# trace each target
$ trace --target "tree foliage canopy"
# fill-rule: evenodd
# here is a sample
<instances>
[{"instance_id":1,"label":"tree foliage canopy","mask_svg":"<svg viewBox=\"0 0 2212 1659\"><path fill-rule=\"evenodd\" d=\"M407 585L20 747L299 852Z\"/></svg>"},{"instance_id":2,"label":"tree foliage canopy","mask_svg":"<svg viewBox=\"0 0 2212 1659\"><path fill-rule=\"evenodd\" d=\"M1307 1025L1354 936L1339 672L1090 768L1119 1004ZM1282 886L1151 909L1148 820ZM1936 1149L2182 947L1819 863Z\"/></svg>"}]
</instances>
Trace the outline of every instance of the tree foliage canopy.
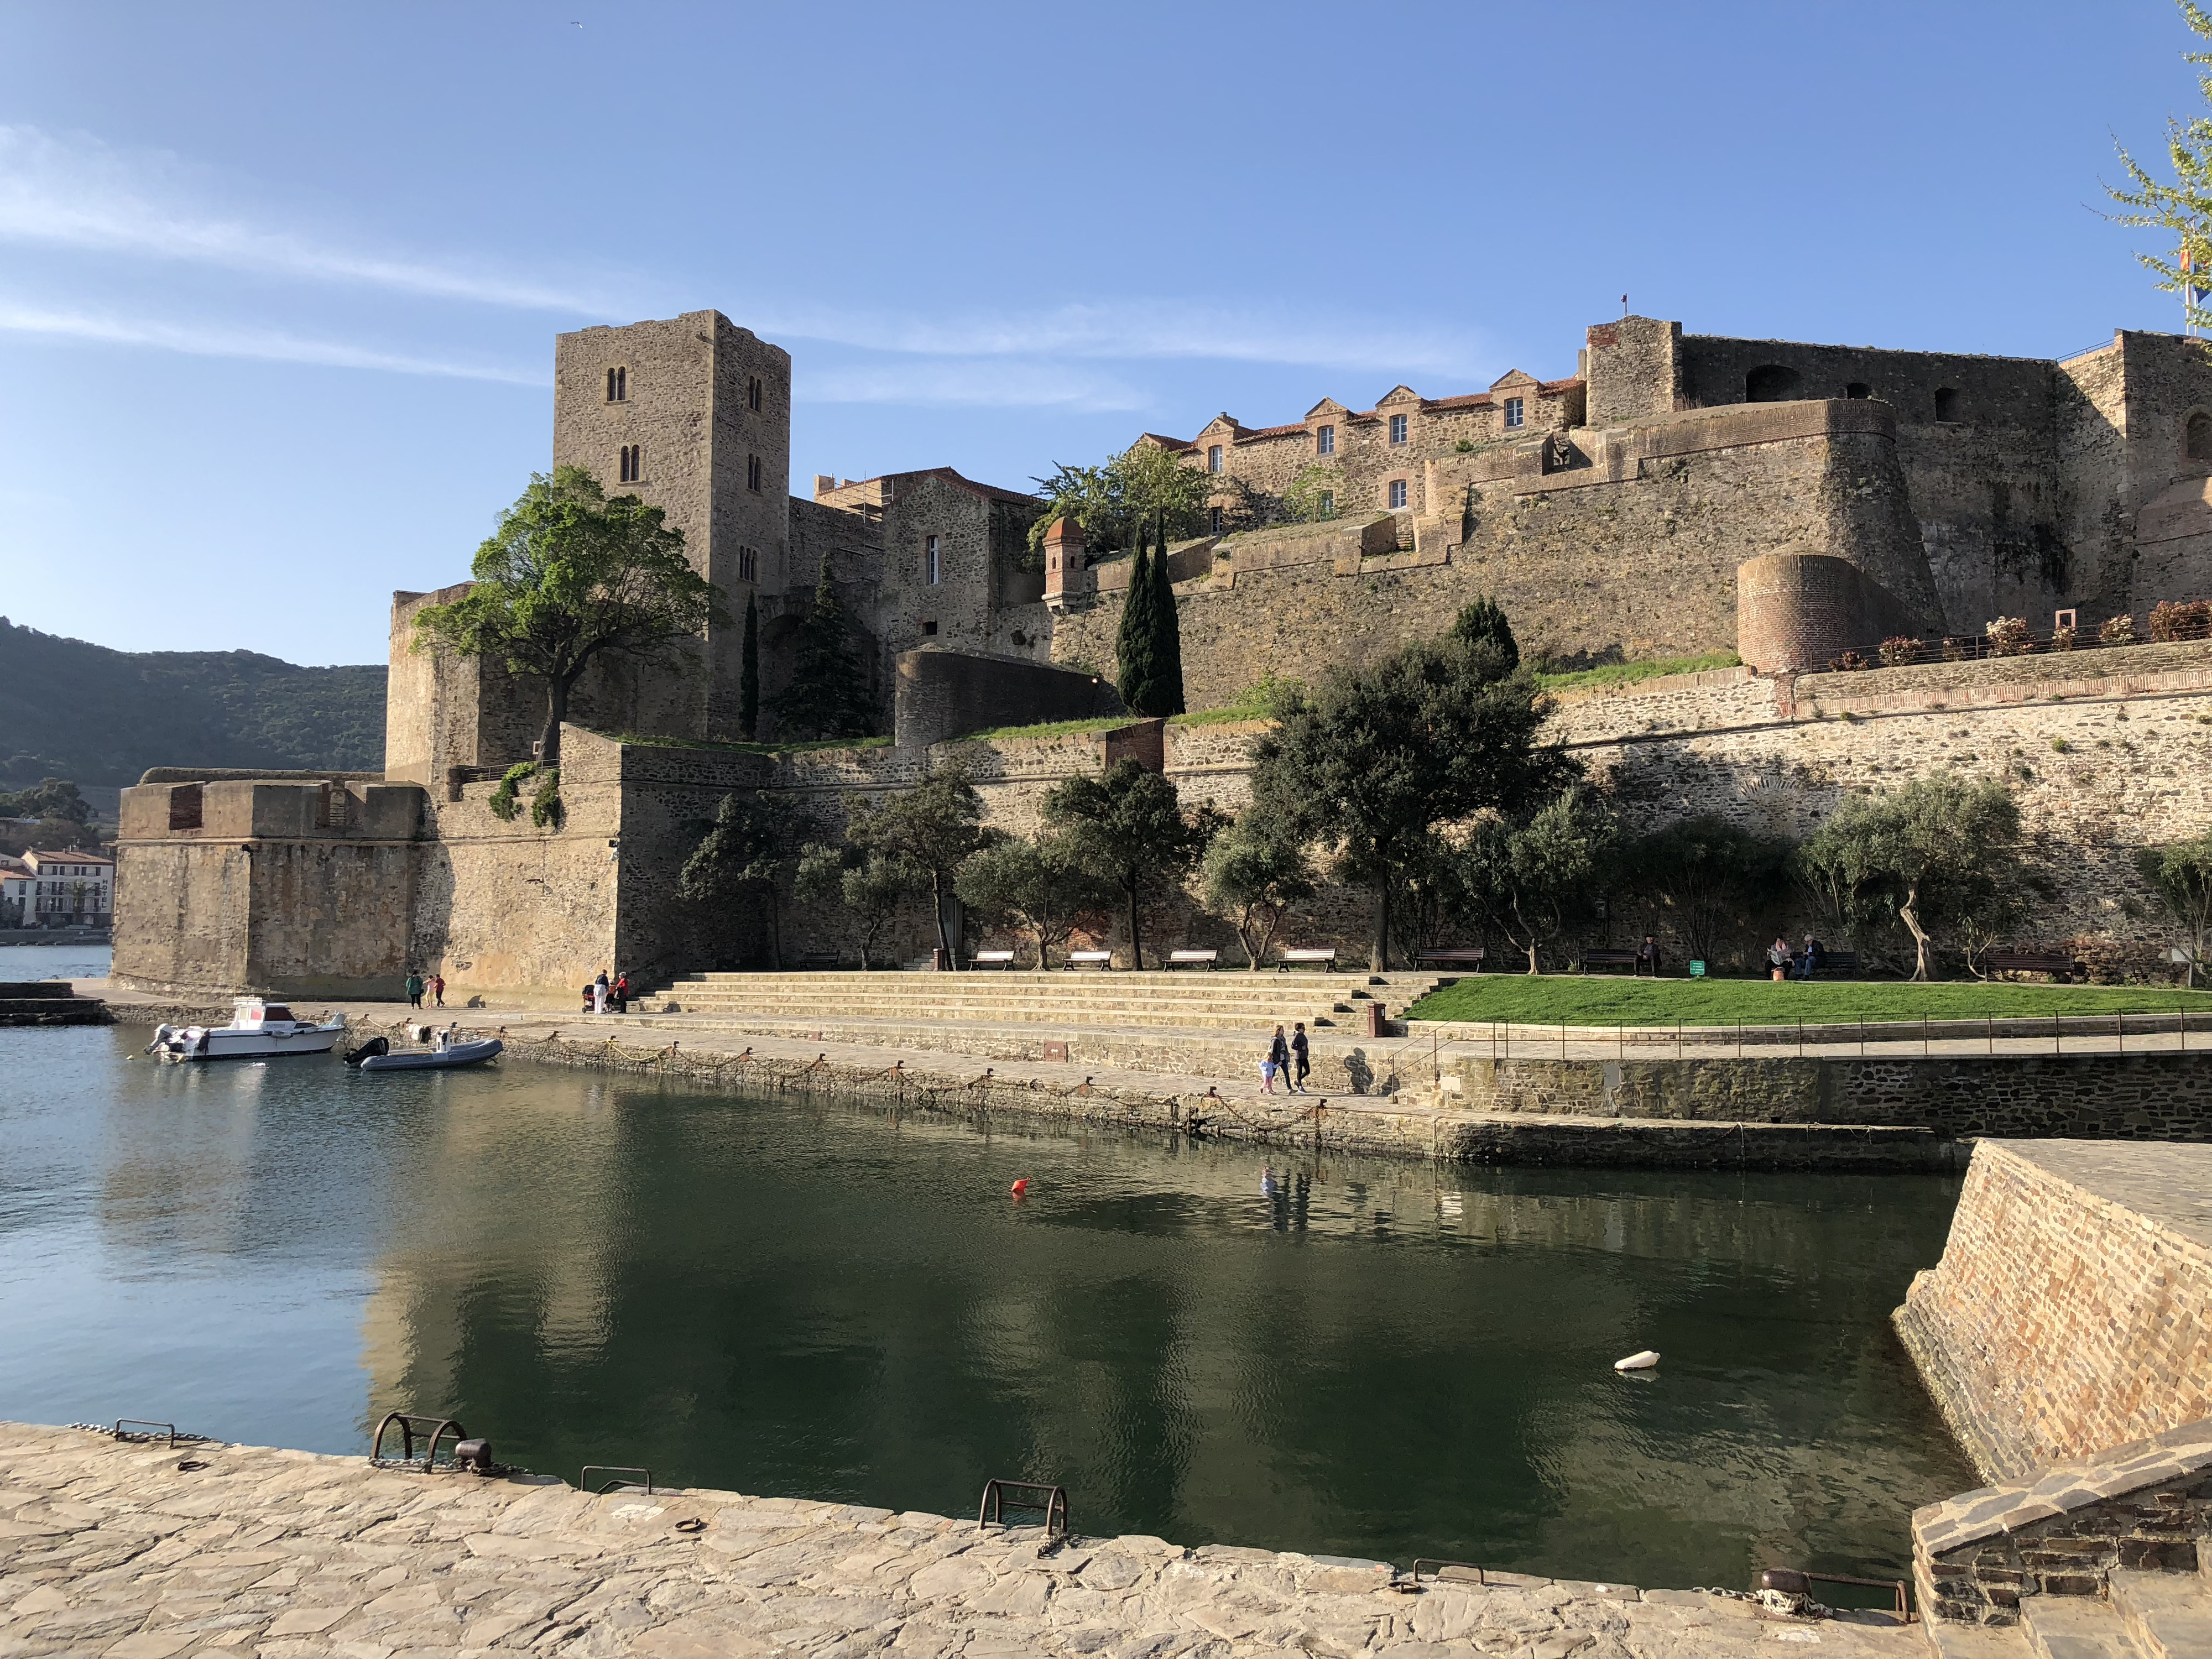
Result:
<instances>
[{"instance_id":1,"label":"tree foliage canopy","mask_svg":"<svg viewBox=\"0 0 2212 1659\"><path fill-rule=\"evenodd\" d=\"M939 946L950 955L957 943L947 933L945 902L954 895L957 873L969 857L996 839L996 833L982 829L983 805L966 771L953 763L934 766L915 787L890 795L878 805L856 807L848 823L846 839L862 853L902 862L926 878L932 896Z\"/></svg>"},{"instance_id":2,"label":"tree foliage canopy","mask_svg":"<svg viewBox=\"0 0 2212 1659\"><path fill-rule=\"evenodd\" d=\"M2189 957L2185 982L2193 988L2212 954L2212 831L2187 842L2141 848L2136 854L2138 870L2187 934Z\"/></svg>"},{"instance_id":3,"label":"tree foliage canopy","mask_svg":"<svg viewBox=\"0 0 2212 1659\"><path fill-rule=\"evenodd\" d=\"M733 791L722 798L714 824L685 862L678 878L678 892L686 901L707 908L726 922L733 921L749 905L763 905L769 920L772 962L781 967L781 937L778 883L792 855L793 821L782 799L768 791L757 790Z\"/></svg>"},{"instance_id":4,"label":"tree foliage canopy","mask_svg":"<svg viewBox=\"0 0 2212 1659\"><path fill-rule=\"evenodd\" d=\"M839 902L852 914L860 931L860 967L865 970L872 968L874 945L883 931L917 896L925 881L923 872L902 858L878 852L863 853L848 843L842 848L811 842L800 851L793 882L796 896L810 903Z\"/></svg>"},{"instance_id":5,"label":"tree foliage canopy","mask_svg":"<svg viewBox=\"0 0 2212 1659\"><path fill-rule=\"evenodd\" d=\"M548 766L557 761L559 731L573 686L594 659L609 653L653 659L724 619L719 591L692 568L684 556L683 533L665 525L663 511L633 495L607 496L588 470L562 465L549 475L537 475L474 556L471 591L452 603L424 608L415 617L416 641L490 659L543 681L548 692L542 758Z\"/></svg>"},{"instance_id":6,"label":"tree foliage canopy","mask_svg":"<svg viewBox=\"0 0 2212 1659\"><path fill-rule=\"evenodd\" d=\"M1058 517L1073 516L1083 530L1087 547L1092 553L1133 546L1139 532L1155 526L1163 516L1170 538L1192 538L1205 533L1210 476L1185 463L1176 453L1141 440L1097 466L1057 465L1052 476L1034 479L1049 504L1029 531L1031 550L1041 549L1045 531Z\"/></svg>"},{"instance_id":7,"label":"tree foliage canopy","mask_svg":"<svg viewBox=\"0 0 2212 1659\"><path fill-rule=\"evenodd\" d=\"M1164 718L1185 712L1178 611L1168 567L1165 540L1147 546L1153 540L1139 529L1131 579L1117 635L1117 690L1130 713L1150 718Z\"/></svg>"},{"instance_id":8,"label":"tree foliage canopy","mask_svg":"<svg viewBox=\"0 0 2212 1659\"><path fill-rule=\"evenodd\" d=\"M873 719L873 704L866 670L853 646L850 620L833 583L830 557L825 553L821 562L812 606L798 629L792 678L775 702L779 738L830 738L868 736Z\"/></svg>"},{"instance_id":9,"label":"tree foliage canopy","mask_svg":"<svg viewBox=\"0 0 2212 1659\"><path fill-rule=\"evenodd\" d=\"M2197 66L2199 91L2208 107L2185 120L2169 117L2166 131L2167 159L2174 177L2170 183L2154 174L2123 146L2115 146L2130 184L2124 188L2106 187L2107 196L2124 210L2111 216L2115 222L2131 227L2154 228L2164 233L2158 248L2136 254L2137 261L2157 276L2156 288L2183 296L2188 323L2199 331L2212 327L2212 310L2203 301L2212 290L2212 49L2183 52L2184 61ZM2191 0L2178 0L2185 24L2201 42L2212 42L2212 15Z\"/></svg>"},{"instance_id":10,"label":"tree foliage canopy","mask_svg":"<svg viewBox=\"0 0 2212 1659\"><path fill-rule=\"evenodd\" d=\"M1496 647L1507 670L1519 667L1522 654L1504 611L1493 599L1482 595L1462 608L1455 617L1450 631L1453 637L1472 646L1486 641Z\"/></svg>"},{"instance_id":11,"label":"tree foliage canopy","mask_svg":"<svg viewBox=\"0 0 2212 1659\"><path fill-rule=\"evenodd\" d=\"M1212 840L1203 857L1204 890L1208 907L1233 923L1251 967L1261 967L1291 906L1313 897L1317 889L1310 856L1296 834L1264 813L1248 811Z\"/></svg>"},{"instance_id":12,"label":"tree foliage canopy","mask_svg":"<svg viewBox=\"0 0 2212 1659\"><path fill-rule=\"evenodd\" d=\"M1637 839L1625 848L1626 880L1632 890L1668 914L1676 933L1692 958L1714 961L1727 932L1755 927L1754 915L1784 888L1790 848L1787 842L1762 836L1713 815L1702 815L1670 824Z\"/></svg>"},{"instance_id":13,"label":"tree foliage canopy","mask_svg":"<svg viewBox=\"0 0 2212 1659\"><path fill-rule=\"evenodd\" d=\"M1571 784L1521 822L1493 815L1475 824L1461 860L1468 895L1493 926L1527 955L1528 974L1538 974L1544 945L1558 937L1571 919L1587 909L1601 886L1618 839L1618 827L1604 799L1580 784Z\"/></svg>"},{"instance_id":14,"label":"tree foliage canopy","mask_svg":"<svg viewBox=\"0 0 2212 1659\"><path fill-rule=\"evenodd\" d=\"M1126 900L1133 967L1143 967L1141 910L1146 897L1163 896L1188 876L1223 823L1219 815L1208 806L1186 813L1172 781L1128 757L1115 762L1101 778L1076 776L1054 787L1045 798L1043 811L1047 821L1063 829L1077 854L1111 881Z\"/></svg>"},{"instance_id":15,"label":"tree foliage canopy","mask_svg":"<svg viewBox=\"0 0 2212 1659\"><path fill-rule=\"evenodd\" d=\"M1800 847L1796 856L1801 882L1827 896L1827 905L1848 925L1901 923L1914 940L1916 981L1931 977L1936 937L1972 924L1986 931L2014 914L2037 879L2025 860L2018 806L2005 787L1992 780L1971 781L1944 773L1874 796L1848 796L1834 814Z\"/></svg>"},{"instance_id":16,"label":"tree foliage canopy","mask_svg":"<svg viewBox=\"0 0 2212 1659\"><path fill-rule=\"evenodd\" d=\"M1106 908L1116 901L1116 889L1094 870L1072 836L1048 834L1034 839L1013 836L979 850L961 866L955 886L963 902L981 915L1028 930L1037 946L1039 969L1049 967L1049 949L1066 943L1084 915Z\"/></svg>"},{"instance_id":17,"label":"tree foliage canopy","mask_svg":"<svg viewBox=\"0 0 2212 1659\"><path fill-rule=\"evenodd\" d=\"M1423 854L1432 830L1490 808L1516 818L1554 792L1572 769L1561 752L1537 743L1543 704L1531 676L1509 667L1496 645L1449 638L1412 644L1370 668L1331 670L1313 692L1291 691L1278 700L1278 727L1254 746L1254 804L1334 850L1342 875L1376 896L1371 968L1382 972L1389 958L1393 900L1407 864Z\"/></svg>"}]
</instances>

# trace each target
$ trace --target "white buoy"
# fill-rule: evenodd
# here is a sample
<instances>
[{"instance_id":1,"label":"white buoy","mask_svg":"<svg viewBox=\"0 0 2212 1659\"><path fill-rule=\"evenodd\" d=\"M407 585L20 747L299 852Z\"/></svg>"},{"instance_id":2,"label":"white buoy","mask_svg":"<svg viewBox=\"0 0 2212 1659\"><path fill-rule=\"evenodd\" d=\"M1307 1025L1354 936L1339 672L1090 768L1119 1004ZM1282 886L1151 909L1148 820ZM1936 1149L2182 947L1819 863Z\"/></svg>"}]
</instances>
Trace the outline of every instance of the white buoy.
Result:
<instances>
[{"instance_id":1,"label":"white buoy","mask_svg":"<svg viewBox=\"0 0 2212 1659\"><path fill-rule=\"evenodd\" d=\"M1656 1351L1645 1350L1616 1361L1613 1368L1618 1371L1642 1370L1656 1367L1661 1357Z\"/></svg>"}]
</instances>

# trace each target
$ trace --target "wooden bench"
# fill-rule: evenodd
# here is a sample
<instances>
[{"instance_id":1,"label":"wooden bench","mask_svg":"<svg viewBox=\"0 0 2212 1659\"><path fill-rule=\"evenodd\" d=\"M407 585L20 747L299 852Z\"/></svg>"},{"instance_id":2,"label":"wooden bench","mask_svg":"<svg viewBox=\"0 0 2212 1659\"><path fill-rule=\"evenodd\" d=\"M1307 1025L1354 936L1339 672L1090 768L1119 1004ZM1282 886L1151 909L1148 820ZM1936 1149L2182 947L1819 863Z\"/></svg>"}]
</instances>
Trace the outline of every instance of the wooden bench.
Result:
<instances>
[{"instance_id":1,"label":"wooden bench","mask_svg":"<svg viewBox=\"0 0 2212 1659\"><path fill-rule=\"evenodd\" d=\"M1586 975L1592 967L1612 967L1627 966L1635 970L1638 962L1638 953L1633 950L1590 950L1583 953L1581 971Z\"/></svg>"},{"instance_id":2,"label":"wooden bench","mask_svg":"<svg viewBox=\"0 0 2212 1659\"><path fill-rule=\"evenodd\" d=\"M1862 970L1859 953L1855 951L1824 951L1818 964L1814 970L1815 975L1831 973L1856 977Z\"/></svg>"},{"instance_id":3,"label":"wooden bench","mask_svg":"<svg viewBox=\"0 0 2212 1659\"><path fill-rule=\"evenodd\" d=\"M1457 947L1425 951L1419 954L1418 961L1423 965L1472 967L1479 972L1486 957L1486 947Z\"/></svg>"},{"instance_id":4,"label":"wooden bench","mask_svg":"<svg viewBox=\"0 0 2212 1659\"><path fill-rule=\"evenodd\" d=\"M1170 969L1181 967L1202 967L1211 971L1217 967L1219 952L1218 949L1176 950L1170 953L1166 965Z\"/></svg>"},{"instance_id":5,"label":"wooden bench","mask_svg":"<svg viewBox=\"0 0 2212 1659\"><path fill-rule=\"evenodd\" d=\"M1014 964L1016 951L1010 950L979 951L973 953L968 965L971 969L988 969L1011 970Z\"/></svg>"},{"instance_id":6,"label":"wooden bench","mask_svg":"<svg viewBox=\"0 0 2212 1659\"><path fill-rule=\"evenodd\" d=\"M1064 967L1071 971L1079 968L1091 967L1104 970L1110 970L1111 951L1069 951Z\"/></svg>"},{"instance_id":7,"label":"wooden bench","mask_svg":"<svg viewBox=\"0 0 2212 1659\"><path fill-rule=\"evenodd\" d=\"M1325 969L1334 969L1336 964L1338 953L1334 947L1288 948L1279 952L1275 964L1280 972L1294 966L1310 966Z\"/></svg>"},{"instance_id":8,"label":"wooden bench","mask_svg":"<svg viewBox=\"0 0 2212 1659\"><path fill-rule=\"evenodd\" d=\"M800 970L821 970L839 969L842 966L841 957L836 953L815 952L802 954L799 958L798 966Z\"/></svg>"},{"instance_id":9,"label":"wooden bench","mask_svg":"<svg viewBox=\"0 0 2212 1659\"><path fill-rule=\"evenodd\" d=\"M2086 964L2062 952L1991 950L1984 954L1983 965L1990 972L2046 973L2061 979L2086 975Z\"/></svg>"}]
</instances>

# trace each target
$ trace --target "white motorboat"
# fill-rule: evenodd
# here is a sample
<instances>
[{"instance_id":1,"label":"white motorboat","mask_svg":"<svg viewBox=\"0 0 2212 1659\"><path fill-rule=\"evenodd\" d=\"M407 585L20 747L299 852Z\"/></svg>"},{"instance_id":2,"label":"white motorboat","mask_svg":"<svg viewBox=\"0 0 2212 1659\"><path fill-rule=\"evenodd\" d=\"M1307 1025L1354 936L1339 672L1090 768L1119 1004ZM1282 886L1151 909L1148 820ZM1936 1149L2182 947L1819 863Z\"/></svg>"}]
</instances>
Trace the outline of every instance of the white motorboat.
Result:
<instances>
[{"instance_id":1,"label":"white motorboat","mask_svg":"<svg viewBox=\"0 0 2212 1659\"><path fill-rule=\"evenodd\" d=\"M146 1051L162 1060L174 1061L265 1058L295 1054L324 1054L331 1051L346 1028L343 1013L317 1023L297 1019L289 1007L256 997L234 998L233 1018L227 1027L161 1025Z\"/></svg>"},{"instance_id":2,"label":"white motorboat","mask_svg":"<svg viewBox=\"0 0 2212 1659\"><path fill-rule=\"evenodd\" d=\"M432 1036L428 1048L392 1050L385 1037L373 1037L361 1048L342 1056L347 1065L364 1072L452 1068L476 1064L491 1059L503 1050L503 1042L496 1038L467 1039L460 1037L456 1028L451 1026Z\"/></svg>"}]
</instances>

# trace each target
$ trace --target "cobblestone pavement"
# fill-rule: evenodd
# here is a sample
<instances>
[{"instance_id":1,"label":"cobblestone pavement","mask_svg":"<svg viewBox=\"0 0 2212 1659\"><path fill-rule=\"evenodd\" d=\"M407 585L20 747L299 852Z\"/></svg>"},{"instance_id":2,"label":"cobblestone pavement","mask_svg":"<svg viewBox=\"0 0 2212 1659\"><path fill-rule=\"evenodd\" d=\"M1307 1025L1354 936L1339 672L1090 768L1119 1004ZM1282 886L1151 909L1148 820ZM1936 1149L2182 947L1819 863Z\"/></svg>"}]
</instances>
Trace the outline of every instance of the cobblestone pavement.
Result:
<instances>
[{"instance_id":1,"label":"cobblestone pavement","mask_svg":"<svg viewBox=\"0 0 2212 1659\"><path fill-rule=\"evenodd\" d=\"M119 1443L93 1431L0 1424L0 1659L62 1655L147 1659L218 1652L269 1659L368 1659L527 1652L573 1658L745 1659L773 1655L898 1659L1098 1655L1107 1659L1237 1659L1261 1655L1514 1656L1514 1659L1683 1659L1776 1650L1903 1659L1925 1652L1920 1633L1881 1621L1770 1622L1740 1602L1700 1594L1518 1577L1486 1586L1448 1583L1405 1595L1381 1566L1237 1547L1182 1548L1152 1537L1059 1540L934 1516L705 1491L585 1494L556 1481L380 1471L362 1459L215 1444Z\"/></svg>"}]
</instances>

